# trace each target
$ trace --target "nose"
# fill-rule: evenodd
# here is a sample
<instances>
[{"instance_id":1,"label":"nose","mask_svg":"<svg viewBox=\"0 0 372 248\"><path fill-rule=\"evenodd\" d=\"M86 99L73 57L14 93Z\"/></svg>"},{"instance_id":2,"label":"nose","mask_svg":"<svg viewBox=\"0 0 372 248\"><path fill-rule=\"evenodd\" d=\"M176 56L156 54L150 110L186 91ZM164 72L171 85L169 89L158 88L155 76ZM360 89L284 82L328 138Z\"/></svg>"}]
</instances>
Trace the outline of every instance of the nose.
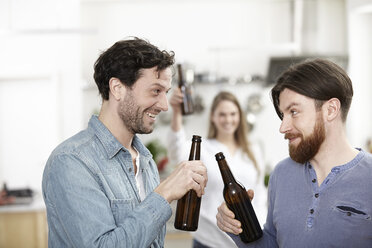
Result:
<instances>
[{"instance_id":1,"label":"nose","mask_svg":"<svg viewBox=\"0 0 372 248\"><path fill-rule=\"evenodd\" d=\"M159 103L158 105L162 112L163 111L168 111L168 100L166 94L162 94L160 98L158 103Z\"/></svg>"},{"instance_id":2,"label":"nose","mask_svg":"<svg viewBox=\"0 0 372 248\"><path fill-rule=\"evenodd\" d=\"M230 115L226 115L224 116L223 116L222 120L225 122L231 122L232 118Z\"/></svg>"},{"instance_id":3,"label":"nose","mask_svg":"<svg viewBox=\"0 0 372 248\"><path fill-rule=\"evenodd\" d=\"M279 130L279 132L284 134L285 133L286 133L291 130L291 126L290 119L283 116L283 117Z\"/></svg>"}]
</instances>

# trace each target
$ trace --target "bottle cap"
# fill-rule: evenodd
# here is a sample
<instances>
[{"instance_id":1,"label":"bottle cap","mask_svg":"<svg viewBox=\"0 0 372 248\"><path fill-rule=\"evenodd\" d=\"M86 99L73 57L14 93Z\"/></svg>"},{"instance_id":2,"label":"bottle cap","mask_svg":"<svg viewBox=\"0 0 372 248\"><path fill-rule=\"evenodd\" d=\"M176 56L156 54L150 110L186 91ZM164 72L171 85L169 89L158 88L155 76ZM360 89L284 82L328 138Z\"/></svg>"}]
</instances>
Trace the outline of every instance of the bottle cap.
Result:
<instances>
[{"instance_id":1,"label":"bottle cap","mask_svg":"<svg viewBox=\"0 0 372 248\"><path fill-rule=\"evenodd\" d=\"M218 152L220 153L215 154L216 160L219 161L220 160L225 159L225 157L223 153L222 152Z\"/></svg>"},{"instance_id":2,"label":"bottle cap","mask_svg":"<svg viewBox=\"0 0 372 248\"><path fill-rule=\"evenodd\" d=\"M192 141L201 142L201 138L203 137L197 135L193 135L192 140Z\"/></svg>"}]
</instances>

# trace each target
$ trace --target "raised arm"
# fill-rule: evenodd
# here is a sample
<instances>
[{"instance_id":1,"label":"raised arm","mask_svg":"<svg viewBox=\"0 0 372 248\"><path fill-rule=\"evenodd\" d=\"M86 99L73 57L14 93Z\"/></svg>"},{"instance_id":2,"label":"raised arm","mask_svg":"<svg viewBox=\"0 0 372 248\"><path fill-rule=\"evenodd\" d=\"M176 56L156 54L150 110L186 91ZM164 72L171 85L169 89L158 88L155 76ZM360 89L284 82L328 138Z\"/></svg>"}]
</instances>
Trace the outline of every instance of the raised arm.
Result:
<instances>
[{"instance_id":1,"label":"raised arm","mask_svg":"<svg viewBox=\"0 0 372 248\"><path fill-rule=\"evenodd\" d=\"M174 132L179 132L182 127L182 115L181 104L183 99L183 95L180 89L178 87L174 89L173 88L173 92L169 101L173 111L172 116L171 123L171 127Z\"/></svg>"},{"instance_id":2,"label":"raised arm","mask_svg":"<svg viewBox=\"0 0 372 248\"><path fill-rule=\"evenodd\" d=\"M170 160L171 164L175 165L179 163L184 160L187 160L189 152L191 142L191 136L189 140L186 138L182 123L183 119L182 113L181 106L183 95L178 87L173 90L173 91L169 102L172 108L172 112L171 127L167 135L167 144L168 156Z\"/></svg>"}]
</instances>

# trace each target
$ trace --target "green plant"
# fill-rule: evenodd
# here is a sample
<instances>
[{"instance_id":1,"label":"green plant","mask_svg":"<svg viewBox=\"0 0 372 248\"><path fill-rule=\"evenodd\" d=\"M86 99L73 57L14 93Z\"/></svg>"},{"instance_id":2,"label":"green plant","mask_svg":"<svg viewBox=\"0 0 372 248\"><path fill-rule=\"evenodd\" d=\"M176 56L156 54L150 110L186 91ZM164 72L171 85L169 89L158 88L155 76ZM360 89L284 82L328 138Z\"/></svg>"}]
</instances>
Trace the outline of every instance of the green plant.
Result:
<instances>
[{"instance_id":1,"label":"green plant","mask_svg":"<svg viewBox=\"0 0 372 248\"><path fill-rule=\"evenodd\" d=\"M167 150L161 143L158 139L153 139L155 140L152 140L145 145L152 155L154 160L157 164L159 171L163 170L166 165L168 162L167 154Z\"/></svg>"}]
</instances>

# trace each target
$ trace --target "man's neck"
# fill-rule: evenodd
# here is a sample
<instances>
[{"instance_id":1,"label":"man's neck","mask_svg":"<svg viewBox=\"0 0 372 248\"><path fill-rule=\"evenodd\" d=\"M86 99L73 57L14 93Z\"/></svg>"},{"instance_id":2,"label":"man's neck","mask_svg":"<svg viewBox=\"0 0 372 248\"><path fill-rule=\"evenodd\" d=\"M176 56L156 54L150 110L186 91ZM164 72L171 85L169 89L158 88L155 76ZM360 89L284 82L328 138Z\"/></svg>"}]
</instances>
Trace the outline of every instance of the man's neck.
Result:
<instances>
[{"instance_id":1,"label":"man's neck","mask_svg":"<svg viewBox=\"0 0 372 248\"><path fill-rule=\"evenodd\" d=\"M313 159L310 160L310 162L316 172L318 179L318 184L320 185L331 171L333 167L345 164L351 161L358 153L357 149L352 148L344 135L340 135L334 139L326 139L321 146L318 152Z\"/></svg>"},{"instance_id":2,"label":"man's neck","mask_svg":"<svg viewBox=\"0 0 372 248\"><path fill-rule=\"evenodd\" d=\"M109 103L105 101L102 105L100 113L98 117L101 122L105 125L112 134L126 149L131 150L132 141L134 136L134 134L129 131L117 113L112 111L113 110L108 107Z\"/></svg>"}]
</instances>

